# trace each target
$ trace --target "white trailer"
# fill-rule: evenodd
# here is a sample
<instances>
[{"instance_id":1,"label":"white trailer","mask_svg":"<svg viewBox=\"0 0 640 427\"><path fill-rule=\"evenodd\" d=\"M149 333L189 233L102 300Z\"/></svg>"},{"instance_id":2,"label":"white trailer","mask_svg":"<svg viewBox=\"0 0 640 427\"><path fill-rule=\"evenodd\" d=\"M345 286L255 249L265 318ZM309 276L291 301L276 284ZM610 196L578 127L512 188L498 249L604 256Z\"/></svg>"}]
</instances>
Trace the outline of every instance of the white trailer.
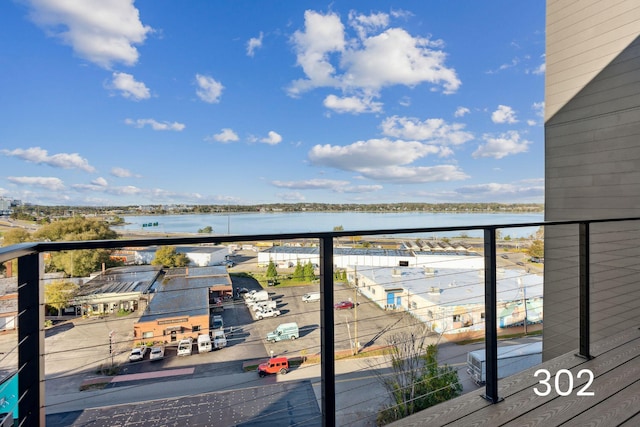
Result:
<instances>
[{"instance_id":1,"label":"white trailer","mask_svg":"<svg viewBox=\"0 0 640 427\"><path fill-rule=\"evenodd\" d=\"M506 345L497 348L498 357L498 378L503 378L517 373L541 363L542 363L542 342L538 341L530 344ZM468 353L467 360L467 372L477 384L484 384L486 381L486 353L484 349L473 351Z\"/></svg>"}]
</instances>

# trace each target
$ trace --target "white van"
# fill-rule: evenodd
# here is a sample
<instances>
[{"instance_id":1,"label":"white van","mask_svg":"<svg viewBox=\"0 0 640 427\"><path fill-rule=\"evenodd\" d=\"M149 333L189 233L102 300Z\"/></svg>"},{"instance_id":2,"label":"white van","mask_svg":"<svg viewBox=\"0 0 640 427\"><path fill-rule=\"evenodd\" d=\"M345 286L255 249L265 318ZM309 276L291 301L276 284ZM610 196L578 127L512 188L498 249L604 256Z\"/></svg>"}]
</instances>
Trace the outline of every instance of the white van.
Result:
<instances>
[{"instance_id":1,"label":"white van","mask_svg":"<svg viewBox=\"0 0 640 427\"><path fill-rule=\"evenodd\" d=\"M189 338L188 339L184 339L180 340L178 344L177 355L180 356L190 356L192 353L192 340L193 339Z\"/></svg>"},{"instance_id":2,"label":"white van","mask_svg":"<svg viewBox=\"0 0 640 427\"><path fill-rule=\"evenodd\" d=\"M214 330L213 341L213 348L216 349L220 349L226 346L227 344L227 340L224 331L220 330L216 330L215 332Z\"/></svg>"},{"instance_id":3,"label":"white van","mask_svg":"<svg viewBox=\"0 0 640 427\"><path fill-rule=\"evenodd\" d=\"M197 339L198 349L198 353L203 353L210 352L212 349L212 344L211 339L209 335L199 335Z\"/></svg>"},{"instance_id":4,"label":"white van","mask_svg":"<svg viewBox=\"0 0 640 427\"><path fill-rule=\"evenodd\" d=\"M306 303L320 301L320 294L319 292L316 292L312 293L308 293L302 296L302 301Z\"/></svg>"}]
</instances>

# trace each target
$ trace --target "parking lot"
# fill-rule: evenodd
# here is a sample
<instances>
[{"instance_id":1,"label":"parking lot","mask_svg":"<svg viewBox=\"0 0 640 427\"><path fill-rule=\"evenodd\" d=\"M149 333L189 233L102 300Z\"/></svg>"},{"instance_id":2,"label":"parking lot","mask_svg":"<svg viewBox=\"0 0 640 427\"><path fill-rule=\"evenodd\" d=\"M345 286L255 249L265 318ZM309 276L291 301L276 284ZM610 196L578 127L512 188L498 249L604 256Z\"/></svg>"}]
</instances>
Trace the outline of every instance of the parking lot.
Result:
<instances>
[{"instance_id":1,"label":"parking lot","mask_svg":"<svg viewBox=\"0 0 640 427\"><path fill-rule=\"evenodd\" d=\"M82 381L100 375L100 366L110 366L109 335L112 330L115 337L113 362L120 367L119 374L129 374L159 371L178 368L193 367L195 376L210 376L242 372L243 363L273 356L309 356L320 353L320 302L303 303L301 296L308 292L318 291L318 284L306 286L268 288L269 297L276 302L281 316L256 321L242 299L225 302L223 315L225 330L228 335L228 347L199 355L195 344L191 356L177 357L175 347L166 347L164 360L150 362L148 351L141 362L128 362L128 356L133 344L132 329L137 318L135 314L121 318L110 316L100 319L78 319L64 323L47 331L45 343L46 357L47 393L59 394L78 390ZM386 312L361 297L356 309L334 310L335 318L335 351L350 350L357 339L362 349L386 344L385 339L394 331L412 322L411 318L405 318L402 313ZM300 326L300 339L269 343L265 341L266 334L280 324L294 321ZM345 285L337 284L334 295L334 301L351 300L356 301L355 291ZM250 289L262 289L253 279L242 277L233 277L234 287L246 287Z\"/></svg>"}]
</instances>

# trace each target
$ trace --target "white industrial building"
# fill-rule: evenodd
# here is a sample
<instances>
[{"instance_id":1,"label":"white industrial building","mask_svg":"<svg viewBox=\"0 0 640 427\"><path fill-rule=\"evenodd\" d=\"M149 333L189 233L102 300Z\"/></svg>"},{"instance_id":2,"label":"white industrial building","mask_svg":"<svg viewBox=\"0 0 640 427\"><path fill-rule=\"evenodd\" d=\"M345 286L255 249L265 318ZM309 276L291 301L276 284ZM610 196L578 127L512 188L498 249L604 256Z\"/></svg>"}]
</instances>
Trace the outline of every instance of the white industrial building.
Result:
<instances>
[{"instance_id":1,"label":"white industrial building","mask_svg":"<svg viewBox=\"0 0 640 427\"><path fill-rule=\"evenodd\" d=\"M220 265L224 263L226 257L229 253L229 248L225 246L176 246L176 252L180 254L184 254L190 261L193 266L205 267L208 266ZM159 247L148 247L148 248L137 250L135 252L135 264L151 264L155 257L156 251Z\"/></svg>"},{"instance_id":2,"label":"white industrial building","mask_svg":"<svg viewBox=\"0 0 640 427\"><path fill-rule=\"evenodd\" d=\"M440 333L451 334L484 330L484 269L476 267L475 259L470 257L465 269L461 260L447 262L453 268L434 267L436 261L428 263L421 267L400 267L368 268L360 266L350 266L347 270L348 281L357 288L359 294L366 297L384 309L389 310L404 310L426 323L430 330ZM537 275L527 274L520 270L497 269L497 287L498 319L500 327L507 327L522 324L526 316L527 323L540 323L542 318L543 278Z\"/></svg>"},{"instance_id":3,"label":"white industrial building","mask_svg":"<svg viewBox=\"0 0 640 427\"><path fill-rule=\"evenodd\" d=\"M334 248L334 268L347 268L351 266L388 267L420 267L429 266L447 268L456 268L456 266L465 266L461 268L484 268L484 259L476 253L463 250L439 251L417 251L406 249L352 248ZM272 261L278 266L286 267L295 266L298 262L303 265L309 262L313 264L319 264L319 247L314 247L273 246L258 253L258 266L265 267Z\"/></svg>"}]
</instances>

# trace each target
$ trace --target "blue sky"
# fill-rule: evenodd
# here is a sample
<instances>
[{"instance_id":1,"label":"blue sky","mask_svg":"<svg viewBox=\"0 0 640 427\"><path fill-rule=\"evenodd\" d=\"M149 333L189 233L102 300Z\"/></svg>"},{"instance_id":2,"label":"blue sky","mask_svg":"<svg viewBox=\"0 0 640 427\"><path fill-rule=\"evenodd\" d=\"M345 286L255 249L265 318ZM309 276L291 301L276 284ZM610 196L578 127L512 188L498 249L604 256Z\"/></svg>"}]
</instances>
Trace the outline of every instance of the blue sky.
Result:
<instances>
[{"instance_id":1,"label":"blue sky","mask_svg":"<svg viewBox=\"0 0 640 427\"><path fill-rule=\"evenodd\" d=\"M46 205L241 204L288 202L365 203L422 202L544 202L544 1L359 1L322 3L315 1L238 1L24 0L0 2L0 170L0 196Z\"/></svg>"}]
</instances>

